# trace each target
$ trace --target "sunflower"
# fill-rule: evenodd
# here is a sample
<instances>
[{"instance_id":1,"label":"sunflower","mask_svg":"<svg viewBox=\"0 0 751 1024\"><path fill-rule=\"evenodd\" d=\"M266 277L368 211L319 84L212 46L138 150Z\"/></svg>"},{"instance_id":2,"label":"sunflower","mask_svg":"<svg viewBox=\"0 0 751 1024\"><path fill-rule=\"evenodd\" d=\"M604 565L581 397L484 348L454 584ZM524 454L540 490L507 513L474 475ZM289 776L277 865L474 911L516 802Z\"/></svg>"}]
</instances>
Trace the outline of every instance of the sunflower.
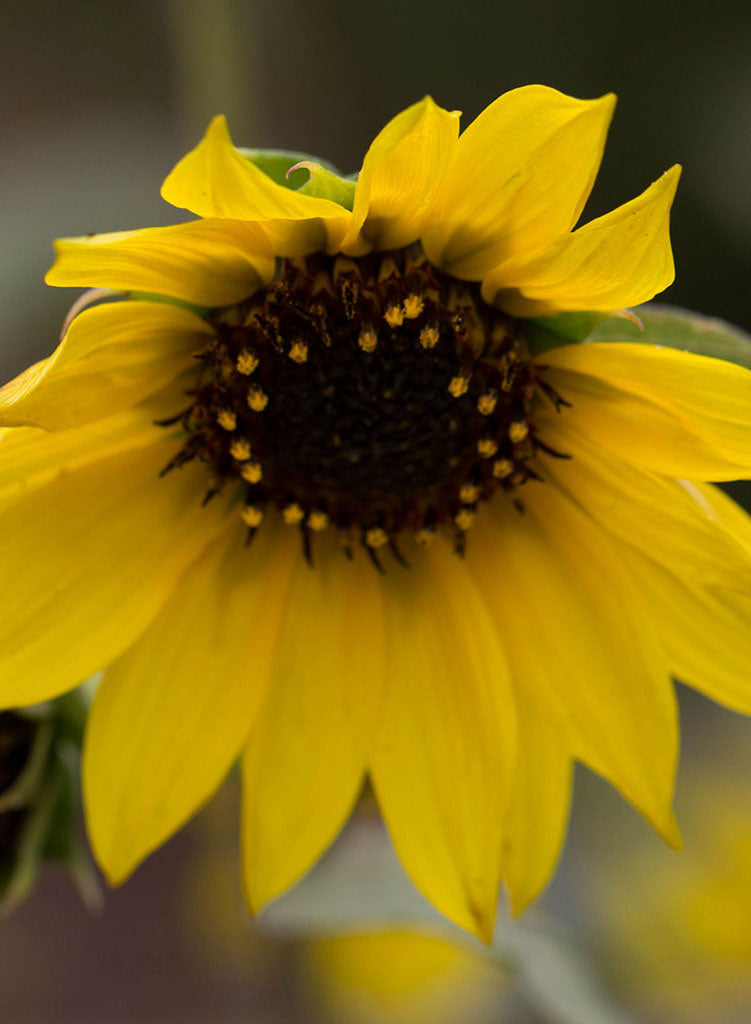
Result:
<instances>
[{"instance_id":1,"label":"sunflower","mask_svg":"<svg viewBox=\"0 0 751 1024\"><path fill-rule=\"evenodd\" d=\"M575 758L609 779L671 843L679 841L671 806L679 736L672 674L736 709L750 712L749 643L751 528L746 514L707 482L743 477L751 467L751 372L724 361L645 344L572 343L536 355L529 342L535 320L563 313L606 314L649 299L674 279L667 222L680 168L669 170L636 199L574 231L599 166L615 98L579 101L541 85L504 93L459 136L458 117L427 98L394 117L371 144L356 182L320 163L236 149L221 116L166 179L163 198L200 218L179 225L61 240L48 283L105 288L109 300L75 310L56 351L0 391L4 608L1 624L2 702L12 707L51 698L104 668L87 727L83 771L89 833L97 859L113 884L121 881L209 798L238 757L243 765L243 873L249 904L256 911L299 879L334 840L368 778L403 865L420 890L452 921L488 938L502 880L518 912L549 879L563 840Z\"/></svg>"}]
</instances>

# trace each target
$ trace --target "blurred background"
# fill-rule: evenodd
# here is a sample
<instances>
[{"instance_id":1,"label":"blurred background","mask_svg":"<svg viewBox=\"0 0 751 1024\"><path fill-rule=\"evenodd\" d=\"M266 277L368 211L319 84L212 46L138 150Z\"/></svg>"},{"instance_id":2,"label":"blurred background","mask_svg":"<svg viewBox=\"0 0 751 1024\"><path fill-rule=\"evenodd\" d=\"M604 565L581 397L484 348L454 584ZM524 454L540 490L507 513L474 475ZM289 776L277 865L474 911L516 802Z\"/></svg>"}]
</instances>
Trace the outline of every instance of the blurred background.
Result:
<instances>
[{"instance_id":1,"label":"blurred background","mask_svg":"<svg viewBox=\"0 0 751 1024\"><path fill-rule=\"evenodd\" d=\"M213 113L225 112L236 144L302 150L330 159L345 171L356 170L371 138L391 116L429 91L444 106L463 110L465 124L502 91L536 81L585 99L615 90L620 100L602 168L585 220L632 198L675 161L685 165L671 230L679 276L665 299L751 328L748 281L751 216L751 6L744 0L709 4L695 0L538 0L449 3L445 0L365 3L313 0L31 0L23 5L2 0L0 199L0 379L50 353L75 292L45 288L53 237L171 223L182 218L159 199L160 181L181 155L198 141ZM309 945L252 928L242 913L236 854L236 796L232 785L185 831L144 865L125 889L106 893L102 912L92 918L63 874L49 868L31 899L0 928L0 1020L18 1024L97 1024L234 1022L501 1021L536 1024L544 1020L506 974L436 939L398 935ZM569 843L561 870L543 904L597 963L620 1001L646 1022L741 1024L751 1012L751 724L692 696L683 701L685 737L678 810L686 831L686 853L673 855L604 785L580 771Z\"/></svg>"}]
</instances>

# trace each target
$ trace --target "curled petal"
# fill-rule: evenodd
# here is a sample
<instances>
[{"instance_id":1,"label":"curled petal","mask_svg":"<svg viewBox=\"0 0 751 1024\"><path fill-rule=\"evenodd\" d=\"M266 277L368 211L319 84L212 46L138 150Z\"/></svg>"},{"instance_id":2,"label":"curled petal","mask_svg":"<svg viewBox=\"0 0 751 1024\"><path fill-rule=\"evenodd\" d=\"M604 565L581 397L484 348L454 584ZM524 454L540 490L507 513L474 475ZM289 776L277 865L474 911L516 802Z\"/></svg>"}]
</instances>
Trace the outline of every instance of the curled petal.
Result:
<instances>
[{"instance_id":1,"label":"curled petal","mask_svg":"<svg viewBox=\"0 0 751 1024\"><path fill-rule=\"evenodd\" d=\"M669 215L681 169L676 165L648 188L642 195L540 250L520 253L493 269L483 280L483 298L516 316L532 317L565 311L610 311L648 301L671 284L675 275L669 232Z\"/></svg>"}]
</instances>

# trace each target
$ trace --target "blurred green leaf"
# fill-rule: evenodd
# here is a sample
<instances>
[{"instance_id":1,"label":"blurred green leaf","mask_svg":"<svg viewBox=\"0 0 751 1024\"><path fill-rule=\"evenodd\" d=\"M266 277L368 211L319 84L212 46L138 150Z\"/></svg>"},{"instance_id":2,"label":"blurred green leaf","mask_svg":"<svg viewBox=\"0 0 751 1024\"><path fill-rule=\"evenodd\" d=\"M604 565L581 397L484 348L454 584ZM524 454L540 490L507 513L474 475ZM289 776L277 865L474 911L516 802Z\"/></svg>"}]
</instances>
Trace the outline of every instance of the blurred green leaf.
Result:
<instances>
[{"instance_id":1,"label":"blurred green leaf","mask_svg":"<svg viewBox=\"0 0 751 1024\"><path fill-rule=\"evenodd\" d=\"M52 860L64 863L70 872L83 899L89 907L96 908L101 899L94 869L83 844L79 768L80 750L89 701L86 689L80 688L62 698L22 709L0 713L0 898L0 917L8 916L32 890L43 862Z\"/></svg>"}]
</instances>

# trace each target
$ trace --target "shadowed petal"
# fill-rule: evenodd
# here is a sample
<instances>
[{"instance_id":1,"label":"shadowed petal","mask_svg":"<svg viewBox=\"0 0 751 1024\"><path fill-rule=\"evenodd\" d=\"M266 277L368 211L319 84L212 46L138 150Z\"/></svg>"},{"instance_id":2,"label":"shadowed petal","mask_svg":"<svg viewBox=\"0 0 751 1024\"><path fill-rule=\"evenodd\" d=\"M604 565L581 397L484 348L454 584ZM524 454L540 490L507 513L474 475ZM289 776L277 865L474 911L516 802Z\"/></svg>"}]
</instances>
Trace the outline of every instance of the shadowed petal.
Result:
<instances>
[{"instance_id":1,"label":"shadowed petal","mask_svg":"<svg viewBox=\"0 0 751 1024\"><path fill-rule=\"evenodd\" d=\"M601 160L606 135L616 102L612 93L596 100L580 101L541 85L530 85L505 93L481 113L460 137L451 166L446 174L432 225L422 237L428 259L458 278L479 280L493 268L512 256L542 247L570 230L578 219L591 190Z\"/></svg>"},{"instance_id":2,"label":"shadowed petal","mask_svg":"<svg viewBox=\"0 0 751 1024\"><path fill-rule=\"evenodd\" d=\"M400 248L418 239L429 218L442 182L443 174L455 148L459 127L459 114L441 109L429 96L398 115L378 134L366 154L356 187L352 223L342 244L342 251L354 255L360 254L373 246L380 250Z\"/></svg>"}]
</instances>

